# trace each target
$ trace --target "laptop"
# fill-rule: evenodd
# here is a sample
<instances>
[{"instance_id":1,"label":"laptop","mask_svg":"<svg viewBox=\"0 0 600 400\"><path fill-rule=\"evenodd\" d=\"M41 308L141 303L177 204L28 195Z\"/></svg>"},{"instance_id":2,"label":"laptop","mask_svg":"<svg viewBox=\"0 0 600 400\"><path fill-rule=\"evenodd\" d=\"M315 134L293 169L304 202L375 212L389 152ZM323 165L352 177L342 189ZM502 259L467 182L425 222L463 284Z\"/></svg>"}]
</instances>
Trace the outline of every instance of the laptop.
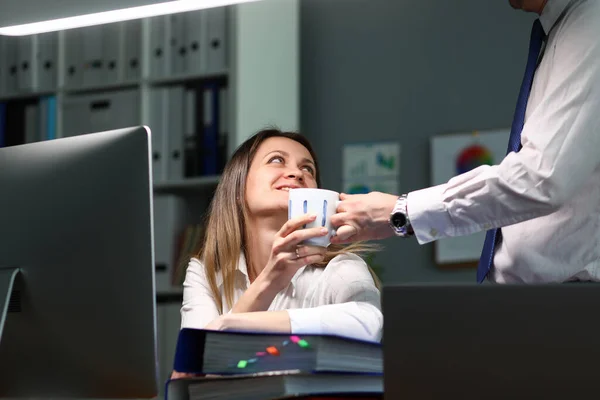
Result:
<instances>
[{"instance_id":1,"label":"laptop","mask_svg":"<svg viewBox=\"0 0 600 400\"><path fill-rule=\"evenodd\" d=\"M502 285L441 285L392 285L383 288L384 336L384 387L385 399L502 399L535 398L554 399L597 398L600 394L600 284Z\"/></svg>"}]
</instances>

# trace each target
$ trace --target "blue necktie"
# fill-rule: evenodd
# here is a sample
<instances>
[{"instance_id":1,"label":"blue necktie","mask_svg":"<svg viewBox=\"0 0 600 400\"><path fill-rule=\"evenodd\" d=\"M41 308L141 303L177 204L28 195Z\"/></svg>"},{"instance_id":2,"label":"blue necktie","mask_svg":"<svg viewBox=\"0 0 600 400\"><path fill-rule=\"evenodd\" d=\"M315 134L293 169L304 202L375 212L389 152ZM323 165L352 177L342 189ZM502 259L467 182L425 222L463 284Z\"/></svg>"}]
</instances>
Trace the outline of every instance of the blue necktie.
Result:
<instances>
[{"instance_id":1,"label":"blue necktie","mask_svg":"<svg viewBox=\"0 0 600 400\"><path fill-rule=\"evenodd\" d=\"M521 134L524 124L526 108L533 79L537 64L540 51L545 35L539 19L536 19L532 27L527 65L518 98L508 143L507 154L511 152L517 152L520 150ZM493 263L494 249L501 239L501 232L500 228L496 228L487 231L485 240L477 272L477 280L479 284L485 279L491 268Z\"/></svg>"}]
</instances>

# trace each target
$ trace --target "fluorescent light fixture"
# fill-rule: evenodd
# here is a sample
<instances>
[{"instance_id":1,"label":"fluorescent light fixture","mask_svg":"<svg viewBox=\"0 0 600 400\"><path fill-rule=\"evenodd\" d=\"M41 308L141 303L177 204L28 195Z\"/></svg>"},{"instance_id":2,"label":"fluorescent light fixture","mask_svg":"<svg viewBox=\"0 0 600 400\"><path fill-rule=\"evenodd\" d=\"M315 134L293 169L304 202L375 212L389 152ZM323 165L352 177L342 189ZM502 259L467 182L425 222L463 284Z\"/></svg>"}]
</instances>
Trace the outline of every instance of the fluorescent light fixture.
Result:
<instances>
[{"instance_id":1,"label":"fluorescent light fixture","mask_svg":"<svg viewBox=\"0 0 600 400\"><path fill-rule=\"evenodd\" d=\"M78 15L14 25L4 26L0 21L0 35L17 36L28 35L109 23L176 13L209 8L224 6L235 4L252 2L260 0L175 0L124 8ZM102 4L104 0L83 0L83 3L96 3L96 9L98 4ZM38 6L41 8L46 7L48 0L39 0ZM68 12L67 6L64 13ZM35 15L31 19L35 20Z\"/></svg>"}]
</instances>

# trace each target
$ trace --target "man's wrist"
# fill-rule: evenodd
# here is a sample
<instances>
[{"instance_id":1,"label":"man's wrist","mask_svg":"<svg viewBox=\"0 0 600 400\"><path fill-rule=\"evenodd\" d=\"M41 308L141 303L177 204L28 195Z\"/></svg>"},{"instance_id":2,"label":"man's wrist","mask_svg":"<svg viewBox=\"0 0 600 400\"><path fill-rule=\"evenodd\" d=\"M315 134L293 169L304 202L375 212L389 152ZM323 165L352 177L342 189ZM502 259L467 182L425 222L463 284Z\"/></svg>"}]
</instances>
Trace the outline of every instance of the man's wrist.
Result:
<instances>
[{"instance_id":1,"label":"man's wrist","mask_svg":"<svg viewBox=\"0 0 600 400\"><path fill-rule=\"evenodd\" d=\"M410 237L414 235L414 230L412 227L408 213L407 195L403 194L397 198L393 209L389 217L389 223L390 227L396 236L403 237Z\"/></svg>"}]
</instances>

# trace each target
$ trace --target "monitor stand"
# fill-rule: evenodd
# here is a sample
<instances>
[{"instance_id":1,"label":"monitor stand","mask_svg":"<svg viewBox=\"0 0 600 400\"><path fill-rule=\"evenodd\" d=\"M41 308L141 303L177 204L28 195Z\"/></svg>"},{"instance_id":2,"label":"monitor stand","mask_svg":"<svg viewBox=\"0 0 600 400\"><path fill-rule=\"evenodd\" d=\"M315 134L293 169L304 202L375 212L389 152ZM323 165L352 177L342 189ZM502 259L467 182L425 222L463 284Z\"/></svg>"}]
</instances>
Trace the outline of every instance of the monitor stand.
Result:
<instances>
[{"instance_id":1,"label":"monitor stand","mask_svg":"<svg viewBox=\"0 0 600 400\"><path fill-rule=\"evenodd\" d=\"M8 309L11 297L13 290L14 283L16 279L20 272L20 268L5 268L7 269L0 268L0 342L1 340L5 321L8 313Z\"/></svg>"}]
</instances>

